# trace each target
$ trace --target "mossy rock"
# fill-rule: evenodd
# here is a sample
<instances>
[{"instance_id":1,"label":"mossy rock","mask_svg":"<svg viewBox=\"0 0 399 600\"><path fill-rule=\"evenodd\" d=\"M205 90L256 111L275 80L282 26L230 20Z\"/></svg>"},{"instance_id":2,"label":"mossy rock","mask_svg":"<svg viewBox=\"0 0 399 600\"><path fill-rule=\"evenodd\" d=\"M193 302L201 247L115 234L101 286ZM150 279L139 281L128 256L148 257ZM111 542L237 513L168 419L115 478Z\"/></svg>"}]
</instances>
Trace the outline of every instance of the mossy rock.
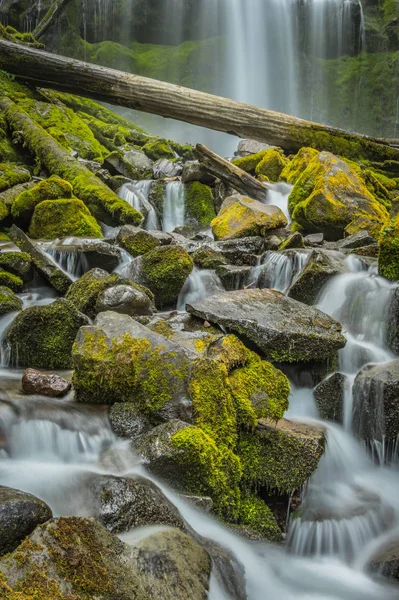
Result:
<instances>
[{"instance_id":1,"label":"mossy rock","mask_svg":"<svg viewBox=\"0 0 399 600\"><path fill-rule=\"evenodd\" d=\"M11 163L0 163L0 192L19 184L27 182L31 179L31 175L27 169ZM1 220L2 208L0 205L0 218Z\"/></svg>"},{"instance_id":2,"label":"mossy rock","mask_svg":"<svg viewBox=\"0 0 399 600\"><path fill-rule=\"evenodd\" d=\"M247 173L251 173L255 174L256 168L263 158L269 149L266 149L259 152L243 157L232 160L232 164L247 172Z\"/></svg>"},{"instance_id":3,"label":"mossy rock","mask_svg":"<svg viewBox=\"0 0 399 600\"><path fill-rule=\"evenodd\" d=\"M150 141L145 144L142 149L149 158L155 161L162 158L171 159L175 159L175 154L173 150L166 140L159 139Z\"/></svg>"},{"instance_id":4,"label":"mossy rock","mask_svg":"<svg viewBox=\"0 0 399 600\"><path fill-rule=\"evenodd\" d=\"M241 499L239 511L238 524L234 529L243 536L255 541L265 541L278 542L282 541L282 533L280 528L277 523L273 513L261 498L254 494L245 496Z\"/></svg>"},{"instance_id":5,"label":"mossy rock","mask_svg":"<svg viewBox=\"0 0 399 600\"><path fill-rule=\"evenodd\" d=\"M381 231L379 238L378 270L380 275L392 281L399 281L399 214L390 224Z\"/></svg>"},{"instance_id":6,"label":"mossy rock","mask_svg":"<svg viewBox=\"0 0 399 600\"><path fill-rule=\"evenodd\" d=\"M9 288L10 287L0 286L0 314L1 316L9 312L18 311L22 309L23 304L22 300Z\"/></svg>"},{"instance_id":7,"label":"mossy rock","mask_svg":"<svg viewBox=\"0 0 399 600\"><path fill-rule=\"evenodd\" d=\"M288 165L288 159L284 155L282 150L274 148L269 148L265 153L261 161L257 165L255 171L258 177L266 177L269 182L276 182L280 180L282 171Z\"/></svg>"},{"instance_id":8,"label":"mossy rock","mask_svg":"<svg viewBox=\"0 0 399 600\"><path fill-rule=\"evenodd\" d=\"M101 228L83 202L77 199L59 199L57 200L47 200L40 203L35 207L29 230L29 235L34 239L53 239L70 236L99 238L103 237Z\"/></svg>"},{"instance_id":9,"label":"mossy rock","mask_svg":"<svg viewBox=\"0 0 399 600\"><path fill-rule=\"evenodd\" d=\"M177 299L185 281L190 274L193 268L193 263L192 259L184 248L175 245L173 246L165 246L154 249L144 255L141 260L141 267L140 276L144 285L152 291L155 297L155 302L157 307L161 308L174 305Z\"/></svg>"},{"instance_id":10,"label":"mossy rock","mask_svg":"<svg viewBox=\"0 0 399 600\"><path fill-rule=\"evenodd\" d=\"M23 280L18 276L3 269L0 269L0 286L4 286L9 288L16 292L21 291L23 284Z\"/></svg>"},{"instance_id":11,"label":"mossy rock","mask_svg":"<svg viewBox=\"0 0 399 600\"><path fill-rule=\"evenodd\" d=\"M365 228L374 235L375 227L380 228L389 221L389 215L385 207L370 193L361 175L360 168L349 161L343 160L328 152L320 152L309 164L307 168L298 179L289 197L288 206L293 219L297 223L307 232L323 232L326 239L335 240L343 237L345 230L347 234L355 233L347 228L360 219L363 223L369 221L370 225Z\"/></svg>"},{"instance_id":12,"label":"mossy rock","mask_svg":"<svg viewBox=\"0 0 399 600\"><path fill-rule=\"evenodd\" d=\"M337 258L335 254L324 250L314 249L309 255L307 260L301 272L292 285L288 293L290 297L303 303L310 305L315 304L321 292L329 280L334 276L345 273L345 268L342 261Z\"/></svg>"},{"instance_id":13,"label":"mossy rock","mask_svg":"<svg viewBox=\"0 0 399 600\"><path fill-rule=\"evenodd\" d=\"M290 249L305 248L305 243L302 235L297 231L290 235L282 242L278 248L279 252Z\"/></svg>"},{"instance_id":14,"label":"mossy rock","mask_svg":"<svg viewBox=\"0 0 399 600\"><path fill-rule=\"evenodd\" d=\"M21 278L25 282L32 280L33 274L32 263L30 255L25 252L9 251L0 252L0 267Z\"/></svg>"},{"instance_id":15,"label":"mossy rock","mask_svg":"<svg viewBox=\"0 0 399 600\"><path fill-rule=\"evenodd\" d=\"M120 230L117 237L117 241L132 257L137 257L161 245L160 241L155 236L143 229L129 225L125 225Z\"/></svg>"},{"instance_id":16,"label":"mossy rock","mask_svg":"<svg viewBox=\"0 0 399 600\"><path fill-rule=\"evenodd\" d=\"M18 153L15 146L12 143L7 136L5 131L1 127L2 123L0 120L0 160L6 162L17 162L21 161L21 157Z\"/></svg>"},{"instance_id":17,"label":"mossy rock","mask_svg":"<svg viewBox=\"0 0 399 600\"><path fill-rule=\"evenodd\" d=\"M212 220L216 215L212 189L208 186L198 181L194 181L189 183L185 184L185 221L188 225L192 225L201 228L205 228L209 226Z\"/></svg>"},{"instance_id":18,"label":"mossy rock","mask_svg":"<svg viewBox=\"0 0 399 600\"><path fill-rule=\"evenodd\" d=\"M287 226L287 220L284 214L278 207L271 205L267 205L246 196L231 196L224 201L218 216L211 223L212 231L216 240L229 240L246 237L257 236L265 236L268 231Z\"/></svg>"},{"instance_id":19,"label":"mossy rock","mask_svg":"<svg viewBox=\"0 0 399 600\"><path fill-rule=\"evenodd\" d=\"M221 252L206 246L202 246L191 255L195 265L199 268L204 269L216 269L222 265L226 265L228 262Z\"/></svg>"},{"instance_id":20,"label":"mossy rock","mask_svg":"<svg viewBox=\"0 0 399 600\"><path fill-rule=\"evenodd\" d=\"M78 310L93 319L97 313L97 303L102 293L108 289L120 285L128 285L144 293L153 301L153 296L151 291L117 274L110 275L107 271L97 268L91 270L86 273L78 280L73 283L69 288L66 295L66 299L72 302Z\"/></svg>"},{"instance_id":21,"label":"mossy rock","mask_svg":"<svg viewBox=\"0 0 399 600\"><path fill-rule=\"evenodd\" d=\"M23 225L28 226L34 210L37 205L43 201L48 200L55 200L63 198L72 198L73 192L71 184L57 176L53 176L48 179L41 181L31 189L22 192L14 201L11 208L11 214L15 221Z\"/></svg>"},{"instance_id":22,"label":"mossy rock","mask_svg":"<svg viewBox=\"0 0 399 600\"><path fill-rule=\"evenodd\" d=\"M263 486L271 491L276 490L280 493L289 493L302 487L316 469L319 461L324 451L324 434L321 428L285 420L281 420L276 424L267 420L261 420L259 425L255 432L241 433L238 444L238 454L241 458L243 469L243 485L258 487Z\"/></svg>"},{"instance_id":23,"label":"mossy rock","mask_svg":"<svg viewBox=\"0 0 399 600\"><path fill-rule=\"evenodd\" d=\"M72 303L61 299L48 305L30 307L19 313L8 330L6 340L9 345L11 353L11 363L17 366L38 368L61 369L69 369L72 365L72 346L79 328L87 322L86 317L80 313Z\"/></svg>"},{"instance_id":24,"label":"mossy rock","mask_svg":"<svg viewBox=\"0 0 399 600\"><path fill-rule=\"evenodd\" d=\"M295 184L298 179L301 175L306 169L309 165L312 160L319 154L319 151L313 148L304 147L300 149L296 155L292 159L284 168L280 175L280 178L290 184Z\"/></svg>"}]
</instances>

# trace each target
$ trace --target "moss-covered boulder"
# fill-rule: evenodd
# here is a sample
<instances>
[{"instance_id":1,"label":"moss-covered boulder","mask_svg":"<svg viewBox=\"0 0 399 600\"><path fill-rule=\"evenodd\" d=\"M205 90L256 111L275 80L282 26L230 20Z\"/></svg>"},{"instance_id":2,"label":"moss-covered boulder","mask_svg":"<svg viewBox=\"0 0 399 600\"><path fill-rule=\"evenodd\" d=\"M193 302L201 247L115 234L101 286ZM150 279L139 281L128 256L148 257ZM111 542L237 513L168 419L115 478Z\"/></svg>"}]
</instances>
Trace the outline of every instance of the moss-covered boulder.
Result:
<instances>
[{"instance_id":1,"label":"moss-covered boulder","mask_svg":"<svg viewBox=\"0 0 399 600\"><path fill-rule=\"evenodd\" d=\"M319 151L313 148L304 147L300 149L296 155L290 161L284 168L280 175L281 179L285 181L290 184L295 184L301 174L305 171L309 164L319 153Z\"/></svg>"},{"instance_id":2,"label":"moss-covered boulder","mask_svg":"<svg viewBox=\"0 0 399 600\"><path fill-rule=\"evenodd\" d=\"M239 514L237 524L234 528L240 535L253 541L263 541L278 542L282 541L282 533L280 528L277 523L272 511L265 503L262 499L254 494L247 494L240 500Z\"/></svg>"},{"instance_id":3,"label":"moss-covered boulder","mask_svg":"<svg viewBox=\"0 0 399 600\"><path fill-rule=\"evenodd\" d=\"M353 163L349 163L340 159L329 152L320 152L309 164L297 181L289 197L288 206L293 219L298 224L307 232L323 232L326 239L335 240L343 237L345 231L349 234L355 233L361 227L365 228L374 236L389 220L389 215L386 208L369 192L361 175L360 169Z\"/></svg>"},{"instance_id":4,"label":"moss-covered boulder","mask_svg":"<svg viewBox=\"0 0 399 600\"><path fill-rule=\"evenodd\" d=\"M399 281L399 214L395 219L388 224L381 232L379 238L378 270L380 275L381 275L392 281Z\"/></svg>"},{"instance_id":5,"label":"moss-covered boulder","mask_svg":"<svg viewBox=\"0 0 399 600\"><path fill-rule=\"evenodd\" d=\"M22 300L8 287L2 286L0 288L0 316L1 316L9 312L18 311L22 309L23 304Z\"/></svg>"},{"instance_id":6,"label":"moss-covered boulder","mask_svg":"<svg viewBox=\"0 0 399 600\"><path fill-rule=\"evenodd\" d=\"M216 215L212 189L208 186L198 181L195 181L185 184L185 224L200 228L208 227Z\"/></svg>"},{"instance_id":7,"label":"moss-covered boulder","mask_svg":"<svg viewBox=\"0 0 399 600\"><path fill-rule=\"evenodd\" d=\"M95 310L97 314L108 310L131 316L144 315L153 315L153 303L149 294L143 289L139 289L139 286L120 284L106 289L100 293L97 299Z\"/></svg>"},{"instance_id":8,"label":"moss-covered boulder","mask_svg":"<svg viewBox=\"0 0 399 600\"><path fill-rule=\"evenodd\" d=\"M241 459L243 468L243 481L249 486L259 487L263 486L270 490L276 490L281 493L289 493L302 487L316 469L324 450L324 432L321 428L283 419L276 423L266 420L261 420L257 429L254 433L241 433L238 444L238 453Z\"/></svg>"},{"instance_id":9,"label":"moss-covered boulder","mask_svg":"<svg viewBox=\"0 0 399 600\"><path fill-rule=\"evenodd\" d=\"M332 277L345 272L345 270L342 259L337 258L337 253L316 249L311 252L303 269L299 275L295 280L289 291L289 296L301 302L311 305L315 304L320 293L326 284Z\"/></svg>"},{"instance_id":10,"label":"moss-covered boulder","mask_svg":"<svg viewBox=\"0 0 399 600\"><path fill-rule=\"evenodd\" d=\"M191 420L192 409L188 391L189 361L184 351L164 337L141 325L128 316L112 312L104 312L98 316L93 326L84 327L80 330L73 348L73 361L75 369L73 379L77 401L82 402L109 404L117 402L133 402L141 414L149 416L155 423L177 417Z\"/></svg>"},{"instance_id":11,"label":"moss-covered boulder","mask_svg":"<svg viewBox=\"0 0 399 600\"><path fill-rule=\"evenodd\" d=\"M143 458L147 468L153 473L160 476L165 480L178 489L187 493L204 496L210 496L214 502L215 512L230 519L237 519L238 515L240 499L240 493L238 485L241 477L241 467L239 459L229 450L223 446L219 449L214 440L201 429L178 420L172 420L155 428L136 442L136 450Z\"/></svg>"},{"instance_id":12,"label":"moss-covered boulder","mask_svg":"<svg viewBox=\"0 0 399 600\"><path fill-rule=\"evenodd\" d=\"M305 248L305 243L302 235L297 231L290 235L279 245L278 250L280 251L289 250L287 249Z\"/></svg>"},{"instance_id":13,"label":"moss-covered boulder","mask_svg":"<svg viewBox=\"0 0 399 600\"><path fill-rule=\"evenodd\" d=\"M216 240L229 240L251 236L265 236L268 231L287 226L287 220L284 214L278 207L271 205L267 205L243 195L229 197L224 201L217 217L211 223L212 230Z\"/></svg>"},{"instance_id":14,"label":"moss-covered boulder","mask_svg":"<svg viewBox=\"0 0 399 600\"><path fill-rule=\"evenodd\" d=\"M174 159L176 156L173 150L167 141L162 139L155 139L157 140L150 141L145 144L142 149L147 156L151 159L155 161L159 159L165 158L170 159Z\"/></svg>"},{"instance_id":15,"label":"moss-covered boulder","mask_svg":"<svg viewBox=\"0 0 399 600\"><path fill-rule=\"evenodd\" d=\"M33 274L32 263L30 255L24 252L10 251L0 252L0 267L21 278L25 282L32 280Z\"/></svg>"},{"instance_id":16,"label":"moss-covered boulder","mask_svg":"<svg viewBox=\"0 0 399 600\"><path fill-rule=\"evenodd\" d=\"M255 171L258 176L262 176L267 177L269 181L276 182L280 180L282 171L286 167L288 163L288 159L284 155L282 150L275 148L269 148L265 153L261 161L257 165Z\"/></svg>"},{"instance_id":17,"label":"moss-covered boulder","mask_svg":"<svg viewBox=\"0 0 399 600\"><path fill-rule=\"evenodd\" d=\"M35 239L52 239L70 236L99 238L103 237L101 228L83 202L77 199L60 199L58 200L47 200L40 203L35 207L29 230L29 235Z\"/></svg>"},{"instance_id":18,"label":"moss-covered boulder","mask_svg":"<svg viewBox=\"0 0 399 600\"><path fill-rule=\"evenodd\" d=\"M72 365L72 346L78 331L87 321L86 317L77 311L73 303L60 299L48 305L30 307L19 313L11 325L7 333L6 341L9 346L11 355L11 363L16 366L55 369L69 369Z\"/></svg>"},{"instance_id":19,"label":"moss-covered boulder","mask_svg":"<svg viewBox=\"0 0 399 600\"><path fill-rule=\"evenodd\" d=\"M21 291L23 284L23 280L18 276L3 269L0 269L0 286L4 286L9 288L15 292Z\"/></svg>"},{"instance_id":20,"label":"moss-covered boulder","mask_svg":"<svg viewBox=\"0 0 399 600\"><path fill-rule=\"evenodd\" d=\"M191 255L195 265L199 268L204 269L216 269L222 265L226 265L228 261L223 255L221 251L215 249L205 245L204 245L199 248Z\"/></svg>"},{"instance_id":21,"label":"moss-covered boulder","mask_svg":"<svg viewBox=\"0 0 399 600\"><path fill-rule=\"evenodd\" d=\"M161 245L161 243L157 237L151 233L143 229L129 225L125 225L120 230L117 237L117 242L130 254L134 257L136 257L146 253Z\"/></svg>"},{"instance_id":22,"label":"moss-covered boulder","mask_svg":"<svg viewBox=\"0 0 399 600\"><path fill-rule=\"evenodd\" d=\"M265 149L258 152L232 160L232 163L243 170L249 173L255 173L257 165L259 164L269 149Z\"/></svg>"},{"instance_id":23,"label":"moss-covered boulder","mask_svg":"<svg viewBox=\"0 0 399 600\"><path fill-rule=\"evenodd\" d=\"M27 182L32 178L28 170L22 167L12 163L0 163L0 192L19 184ZM0 214L1 217L1 211Z\"/></svg>"},{"instance_id":24,"label":"moss-covered boulder","mask_svg":"<svg viewBox=\"0 0 399 600\"><path fill-rule=\"evenodd\" d=\"M57 176L53 176L45 180L41 181L32 188L24 191L16 198L11 207L11 214L15 221L23 226L28 226L34 210L38 204L45 200L55 200L64 198L68 199L73 197L73 192L71 184Z\"/></svg>"},{"instance_id":25,"label":"moss-covered boulder","mask_svg":"<svg viewBox=\"0 0 399 600\"><path fill-rule=\"evenodd\" d=\"M155 297L155 303L158 308L173 306L177 299L183 285L193 268L193 263L192 259L185 249L178 245L155 248L144 255L141 260L141 265L140 276L142 283L152 291Z\"/></svg>"},{"instance_id":26,"label":"moss-covered boulder","mask_svg":"<svg viewBox=\"0 0 399 600\"><path fill-rule=\"evenodd\" d=\"M111 275L106 271L96 268L89 271L76 281L70 286L66 295L66 299L73 303L76 308L93 319L103 307L104 293L107 289L113 288L124 285L131 287L147 297L152 305L153 297L150 291L135 283L116 274Z\"/></svg>"}]
</instances>

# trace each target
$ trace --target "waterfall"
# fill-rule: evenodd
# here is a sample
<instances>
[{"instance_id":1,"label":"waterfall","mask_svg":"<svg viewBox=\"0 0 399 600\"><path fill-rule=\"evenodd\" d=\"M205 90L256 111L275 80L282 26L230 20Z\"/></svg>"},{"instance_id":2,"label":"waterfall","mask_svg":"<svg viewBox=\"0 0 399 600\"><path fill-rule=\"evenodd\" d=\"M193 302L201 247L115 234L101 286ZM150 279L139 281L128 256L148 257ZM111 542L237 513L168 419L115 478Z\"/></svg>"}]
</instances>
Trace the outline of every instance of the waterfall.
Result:
<instances>
[{"instance_id":1,"label":"waterfall","mask_svg":"<svg viewBox=\"0 0 399 600\"><path fill-rule=\"evenodd\" d=\"M289 184L281 182L274 184L270 183L268 184L269 188L267 192L266 200L268 204L274 205L281 209L285 215L290 224L291 218L288 209L288 198L292 190L293 186Z\"/></svg>"},{"instance_id":2,"label":"waterfall","mask_svg":"<svg viewBox=\"0 0 399 600\"><path fill-rule=\"evenodd\" d=\"M149 200L151 189L153 182L152 180L143 180L129 183L123 185L119 193L120 197L128 202L135 209L140 212L144 212L145 216L144 227L147 230L158 230L159 228L158 218L154 207Z\"/></svg>"},{"instance_id":3,"label":"waterfall","mask_svg":"<svg viewBox=\"0 0 399 600\"><path fill-rule=\"evenodd\" d=\"M222 283L220 279L214 271L205 269L199 269L195 266L192 272L187 279L179 295L177 303L177 310L183 311L187 303L195 302L205 297L225 291Z\"/></svg>"},{"instance_id":4,"label":"waterfall","mask_svg":"<svg viewBox=\"0 0 399 600\"><path fill-rule=\"evenodd\" d=\"M261 264L253 269L248 278L253 287L266 288L273 288L286 294L291 286L300 274L306 263L309 257L309 251L304 251L288 250L283 253L271 251L265 253Z\"/></svg>"},{"instance_id":5,"label":"waterfall","mask_svg":"<svg viewBox=\"0 0 399 600\"><path fill-rule=\"evenodd\" d=\"M177 181L166 183L166 186L163 209L163 232L171 232L176 228L185 225L185 187L181 182Z\"/></svg>"}]
</instances>

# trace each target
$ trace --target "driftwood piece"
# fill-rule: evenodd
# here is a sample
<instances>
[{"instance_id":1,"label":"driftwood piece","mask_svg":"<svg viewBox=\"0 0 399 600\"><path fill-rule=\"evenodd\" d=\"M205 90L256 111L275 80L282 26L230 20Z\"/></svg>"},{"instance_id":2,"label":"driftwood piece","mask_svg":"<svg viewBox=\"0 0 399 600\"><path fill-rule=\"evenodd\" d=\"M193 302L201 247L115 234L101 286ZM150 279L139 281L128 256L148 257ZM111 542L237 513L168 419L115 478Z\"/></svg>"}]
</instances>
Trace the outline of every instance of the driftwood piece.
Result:
<instances>
[{"instance_id":1,"label":"driftwood piece","mask_svg":"<svg viewBox=\"0 0 399 600\"><path fill-rule=\"evenodd\" d=\"M205 170L210 174L220 179L226 184L243 194L262 202L265 200L268 188L267 184L259 181L245 171L221 157L201 144L197 144L195 152Z\"/></svg>"},{"instance_id":2,"label":"driftwood piece","mask_svg":"<svg viewBox=\"0 0 399 600\"><path fill-rule=\"evenodd\" d=\"M359 135L257 107L176 85L115 70L12 43L0 39L0 68L36 85L68 92L145 112L159 115L242 137L280 146L287 152L295 152L305 145L355 159L361 158L381 162L388 160L399 161L399 150L389 145L385 140Z\"/></svg>"}]
</instances>

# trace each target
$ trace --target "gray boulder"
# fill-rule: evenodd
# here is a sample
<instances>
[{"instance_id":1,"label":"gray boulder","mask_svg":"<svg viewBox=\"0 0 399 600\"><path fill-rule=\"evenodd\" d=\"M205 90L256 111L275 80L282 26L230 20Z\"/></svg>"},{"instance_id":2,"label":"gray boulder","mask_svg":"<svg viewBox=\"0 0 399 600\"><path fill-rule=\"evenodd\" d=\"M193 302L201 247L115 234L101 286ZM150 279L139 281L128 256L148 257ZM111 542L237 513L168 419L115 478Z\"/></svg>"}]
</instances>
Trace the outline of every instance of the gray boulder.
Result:
<instances>
[{"instance_id":1,"label":"gray boulder","mask_svg":"<svg viewBox=\"0 0 399 600\"><path fill-rule=\"evenodd\" d=\"M28 493L27 493L0 485L0 556L13 551L25 537L29 535L36 527L52 518L52 513L50 508L43 501Z\"/></svg>"},{"instance_id":2,"label":"gray boulder","mask_svg":"<svg viewBox=\"0 0 399 600\"><path fill-rule=\"evenodd\" d=\"M341 424L343 420L343 405L345 389L347 378L343 373L336 372L318 384L314 390L314 394L319 412L322 419L330 420Z\"/></svg>"},{"instance_id":3,"label":"gray boulder","mask_svg":"<svg viewBox=\"0 0 399 600\"><path fill-rule=\"evenodd\" d=\"M330 317L318 310L307 306L276 291L268 289L246 289L208 297L185 306L188 312L202 319L218 325L224 329L244 337L254 344L269 359L280 362L320 361L333 357L340 348L344 347L346 341L341 332L341 325Z\"/></svg>"},{"instance_id":4,"label":"gray boulder","mask_svg":"<svg viewBox=\"0 0 399 600\"><path fill-rule=\"evenodd\" d=\"M122 438L133 440L146 433L152 429L152 425L149 418L140 413L140 412L134 404L130 402L117 402L111 406L109 412L109 419L113 430L115 434Z\"/></svg>"},{"instance_id":5,"label":"gray boulder","mask_svg":"<svg viewBox=\"0 0 399 600\"><path fill-rule=\"evenodd\" d=\"M338 243L339 249L354 249L371 245L375 244L376 242L375 238L369 234L366 230L362 230L357 233L349 236L344 239Z\"/></svg>"},{"instance_id":6,"label":"gray boulder","mask_svg":"<svg viewBox=\"0 0 399 600\"><path fill-rule=\"evenodd\" d=\"M142 150L132 149L123 154L124 159L131 165L140 172L148 171L151 170L153 163Z\"/></svg>"},{"instance_id":7,"label":"gray boulder","mask_svg":"<svg viewBox=\"0 0 399 600\"><path fill-rule=\"evenodd\" d=\"M305 246L314 247L320 246L323 245L324 238L324 234L322 233L313 233L315 234L310 234L304 237L304 240Z\"/></svg>"},{"instance_id":8,"label":"gray boulder","mask_svg":"<svg viewBox=\"0 0 399 600\"><path fill-rule=\"evenodd\" d=\"M131 316L138 315L153 315L152 302L148 295L138 288L135 288L129 285L118 285L102 291L98 297L96 305L96 312L111 311Z\"/></svg>"},{"instance_id":9,"label":"gray boulder","mask_svg":"<svg viewBox=\"0 0 399 600\"><path fill-rule=\"evenodd\" d=\"M246 266L220 265L217 269L217 274L221 280L224 287L227 291L231 291L238 290L244 287L247 283L247 282L251 283L251 274L253 270L252 267Z\"/></svg>"},{"instance_id":10,"label":"gray boulder","mask_svg":"<svg viewBox=\"0 0 399 600\"><path fill-rule=\"evenodd\" d=\"M313 250L309 256L305 266L302 271L289 290L289 296L299 301L310 305L315 304L320 293L331 277L346 272L342 262L343 255L336 253L323 250Z\"/></svg>"},{"instance_id":11,"label":"gray boulder","mask_svg":"<svg viewBox=\"0 0 399 600\"><path fill-rule=\"evenodd\" d=\"M235 156L242 157L257 153L272 147L271 145L261 142L254 140L248 139L244 139L239 141L236 152L235 151Z\"/></svg>"},{"instance_id":12,"label":"gray boulder","mask_svg":"<svg viewBox=\"0 0 399 600\"><path fill-rule=\"evenodd\" d=\"M153 164L152 168L155 179L166 178L172 178L180 176L182 172L183 166L181 163L172 162L167 159L163 158L158 160Z\"/></svg>"},{"instance_id":13,"label":"gray boulder","mask_svg":"<svg viewBox=\"0 0 399 600\"><path fill-rule=\"evenodd\" d=\"M213 182L214 178L206 172L202 166L199 161L187 161L183 166L181 179L182 178L182 183L186 183L194 181L199 181L202 183L209 184Z\"/></svg>"},{"instance_id":14,"label":"gray boulder","mask_svg":"<svg viewBox=\"0 0 399 600\"><path fill-rule=\"evenodd\" d=\"M370 568L371 570L391 579L399 580L399 536L396 537L388 542L377 552L373 555L369 563Z\"/></svg>"},{"instance_id":15,"label":"gray boulder","mask_svg":"<svg viewBox=\"0 0 399 600\"><path fill-rule=\"evenodd\" d=\"M101 240L96 240L73 238L68 238L67 243L63 242L51 245L52 255L59 261L66 263L69 261L76 264L78 261L82 264L84 272L96 268L102 269L110 273L118 266L121 260L121 250L116 246Z\"/></svg>"}]
</instances>

